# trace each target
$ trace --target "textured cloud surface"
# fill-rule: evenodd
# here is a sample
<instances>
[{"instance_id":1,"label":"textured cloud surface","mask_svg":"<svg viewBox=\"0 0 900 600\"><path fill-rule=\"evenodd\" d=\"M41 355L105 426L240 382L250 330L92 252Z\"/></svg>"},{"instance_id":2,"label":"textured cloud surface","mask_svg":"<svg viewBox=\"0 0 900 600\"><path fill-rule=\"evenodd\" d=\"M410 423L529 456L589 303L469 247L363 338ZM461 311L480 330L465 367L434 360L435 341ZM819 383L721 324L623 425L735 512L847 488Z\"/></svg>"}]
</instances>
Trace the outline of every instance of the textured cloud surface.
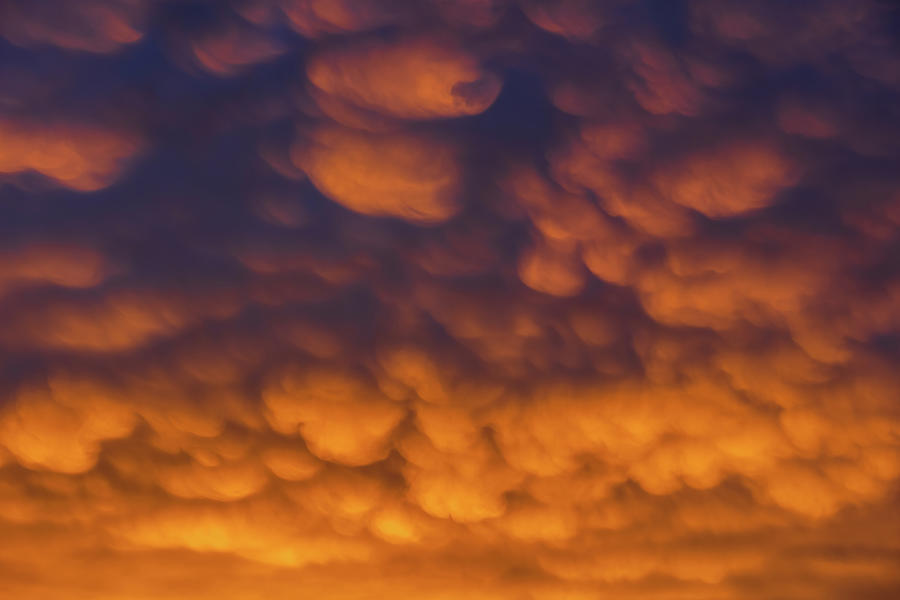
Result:
<instances>
[{"instance_id":1,"label":"textured cloud surface","mask_svg":"<svg viewBox=\"0 0 900 600\"><path fill-rule=\"evenodd\" d=\"M900 11L882 0L775 1L696 0L0 0L0 596L25 600L295 599L650 600L888 600L900 594Z\"/></svg>"}]
</instances>

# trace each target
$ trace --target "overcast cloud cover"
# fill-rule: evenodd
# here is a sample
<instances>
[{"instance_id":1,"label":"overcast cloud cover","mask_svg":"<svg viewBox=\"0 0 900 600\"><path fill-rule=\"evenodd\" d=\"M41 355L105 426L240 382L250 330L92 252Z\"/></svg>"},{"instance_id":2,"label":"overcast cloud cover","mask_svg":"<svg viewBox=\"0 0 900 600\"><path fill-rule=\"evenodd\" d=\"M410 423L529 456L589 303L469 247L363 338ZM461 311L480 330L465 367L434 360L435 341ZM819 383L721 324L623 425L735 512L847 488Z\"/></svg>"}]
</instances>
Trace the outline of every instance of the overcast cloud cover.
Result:
<instances>
[{"instance_id":1,"label":"overcast cloud cover","mask_svg":"<svg viewBox=\"0 0 900 600\"><path fill-rule=\"evenodd\" d=\"M323 600L889 600L900 596L900 9L885 0L0 0L0 596L22 600L224 600L317 598Z\"/></svg>"}]
</instances>

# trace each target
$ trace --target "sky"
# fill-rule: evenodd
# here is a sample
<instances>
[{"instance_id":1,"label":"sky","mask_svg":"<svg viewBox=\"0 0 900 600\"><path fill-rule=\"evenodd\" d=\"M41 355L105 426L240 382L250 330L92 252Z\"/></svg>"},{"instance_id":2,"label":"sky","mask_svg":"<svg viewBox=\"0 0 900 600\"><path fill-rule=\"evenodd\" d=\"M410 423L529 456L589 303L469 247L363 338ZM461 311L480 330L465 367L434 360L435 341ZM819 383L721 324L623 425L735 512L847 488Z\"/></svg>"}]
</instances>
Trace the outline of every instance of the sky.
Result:
<instances>
[{"instance_id":1,"label":"sky","mask_svg":"<svg viewBox=\"0 0 900 600\"><path fill-rule=\"evenodd\" d=\"M900 8L883 0L0 0L0 597L30 600L890 600L900 595Z\"/></svg>"}]
</instances>

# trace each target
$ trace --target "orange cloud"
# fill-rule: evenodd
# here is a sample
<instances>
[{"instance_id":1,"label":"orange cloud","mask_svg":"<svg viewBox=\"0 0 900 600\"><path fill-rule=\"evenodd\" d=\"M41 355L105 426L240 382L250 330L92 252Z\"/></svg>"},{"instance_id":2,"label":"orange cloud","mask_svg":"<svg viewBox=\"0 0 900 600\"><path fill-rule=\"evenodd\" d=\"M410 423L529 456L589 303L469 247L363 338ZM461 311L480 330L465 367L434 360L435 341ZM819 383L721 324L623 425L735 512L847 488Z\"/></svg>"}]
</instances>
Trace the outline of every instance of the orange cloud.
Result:
<instances>
[{"instance_id":1,"label":"orange cloud","mask_svg":"<svg viewBox=\"0 0 900 600\"><path fill-rule=\"evenodd\" d=\"M898 348L900 337L900 182L895 139L897 75L887 10L873 0L824 0L814 9L777 1L594 2L581 0L239 0L215 2L0 0L0 83L0 591L22 600L296 599L476 600L873 599L898 598L900 435ZM129 129L93 124L100 112Z\"/></svg>"},{"instance_id":2,"label":"orange cloud","mask_svg":"<svg viewBox=\"0 0 900 600\"><path fill-rule=\"evenodd\" d=\"M267 409L266 416L273 429L284 434L301 433L313 454L321 459L351 465L364 465L383 459L387 452L387 441L391 432L405 415L405 409L380 395L379 391L348 372L324 370L305 373L289 373L274 379L264 392L264 399Z\"/></svg>"},{"instance_id":3,"label":"orange cloud","mask_svg":"<svg viewBox=\"0 0 900 600\"><path fill-rule=\"evenodd\" d=\"M0 256L0 290L11 289L22 286L46 284L75 288L89 288L101 283L113 270L107 258L91 248L63 244L37 243L5 251Z\"/></svg>"},{"instance_id":4,"label":"orange cloud","mask_svg":"<svg viewBox=\"0 0 900 600\"><path fill-rule=\"evenodd\" d=\"M621 161L630 159L646 146L646 134L631 124L621 125L596 124L584 126L577 136L571 136L556 148L550 151L548 156L554 178L566 189L572 191L586 190L594 193L602 207L610 216L622 218L635 229L655 237L682 237L691 233L694 227L692 218L683 207L663 198L659 192L642 181L632 181L622 173Z\"/></svg>"},{"instance_id":5,"label":"orange cloud","mask_svg":"<svg viewBox=\"0 0 900 600\"><path fill-rule=\"evenodd\" d=\"M244 461L233 461L220 463L217 459L216 464L204 465L195 462L165 467L161 470L159 478L160 484L167 492L182 498L203 498L222 501L232 501L250 496L260 491L268 482L266 472L257 463Z\"/></svg>"},{"instance_id":6,"label":"orange cloud","mask_svg":"<svg viewBox=\"0 0 900 600\"><path fill-rule=\"evenodd\" d=\"M433 224L445 221L459 212L458 193L461 175L453 147L437 140L406 134L375 135L334 128L315 130L308 143L298 142L292 153L295 164L306 172L312 182L326 196L352 210L366 215L398 217L415 223Z\"/></svg>"},{"instance_id":7,"label":"orange cloud","mask_svg":"<svg viewBox=\"0 0 900 600\"><path fill-rule=\"evenodd\" d=\"M330 34L352 33L373 29L391 23L399 14L391 9L389 3L378 2L377 0L278 0L281 9L288 19L292 27L305 36L314 37Z\"/></svg>"},{"instance_id":8,"label":"orange cloud","mask_svg":"<svg viewBox=\"0 0 900 600\"><path fill-rule=\"evenodd\" d=\"M234 27L207 35L191 43L191 47L195 58L204 69L220 76L228 76L261 62L270 61L284 52L284 48L274 40L261 33L248 28Z\"/></svg>"},{"instance_id":9,"label":"orange cloud","mask_svg":"<svg viewBox=\"0 0 900 600\"><path fill-rule=\"evenodd\" d=\"M799 177L798 166L780 151L767 144L753 142L743 143L739 142L688 158L678 164L657 173L654 179L656 186L665 197L678 204L695 210L711 218L727 218L763 208L773 203L777 194L795 183Z\"/></svg>"},{"instance_id":10,"label":"orange cloud","mask_svg":"<svg viewBox=\"0 0 900 600\"><path fill-rule=\"evenodd\" d=\"M407 119L435 119L474 115L485 111L498 96L501 86L499 78L483 69L476 56L465 51L459 44L426 38L412 38L392 43L371 43L328 51L313 57L307 66L307 75L312 85L324 94L320 103L329 104L331 98L392 117Z\"/></svg>"},{"instance_id":11,"label":"orange cloud","mask_svg":"<svg viewBox=\"0 0 900 600\"><path fill-rule=\"evenodd\" d=\"M599 5L588 0L563 0L559 2L549 3L531 0L524 0L521 7L530 20L539 27L552 33L579 40L589 39L607 23L603 9Z\"/></svg>"},{"instance_id":12,"label":"orange cloud","mask_svg":"<svg viewBox=\"0 0 900 600\"><path fill-rule=\"evenodd\" d=\"M688 69L674 56L664 48L652 44L636 43L629 53L637 77L629 86L637 101L644 109L653 114L665 114L676 113L689 116L699 114L705 100L703 87L695 81Z\"/></svg>"},{"instance_id":13,"label":"orange cloud","mask_svg":"<svg viewBox=\"0 0 900 600\"><path fill-rule=\"evenodd\" d=\"M465 523L474 523L503 515L506 510L505 494L515 489L522 477L502 462L482 439L461 453L439 452L425 436L413 434L402 440L399 450L408 461L404 474L409 483L409 497L426 513L434 517Z\"/></svg>"},{"instance_id":14,"label":"orange cloud","mask_svg":"<svg viewBox=\"0 0 900 600\"><path fill-rule=\"evenodd\" d=\"M582 289L585 283L584 270L573 248L564 244L555 244L539 242L523 254L519 263L519 273L522 280L527 286L538 291L557 296L570 296L577 295Z\"/></svg>"},{"instance_id":15,"label":"orange cloud","mask_svg":"<svg viewBox=\"0 0 900 600\"><path fill-rule=\"evenodd\" d=\"M295 567L351 559L360 560L370 555L371 551L367 544L358 540L345 539L332 533L305 532L302 521L285 528L284 518L289 516L288 507L259 503L242 508L206 506L176 507L147 515L132 522L126 522L112 526L113 534L136 548L162 549L182 548L202 552L232 553L250 560L281 567Z\"/></svg>"},{"instance_id":16,"label":"orange cloud","mask_svg":"<svg viewBox=\"0 0 900 600\"><path fill-rule=\"evenodd\" d=\"M96 463L102 441L124 437L130 434L136 423L135 414L114 388L63 376L56 376L45 385L26 387L20 390L11 404L5 407L0 418L0 443L23 465L30 468L41 468L64 473L80 473L90 470Z\"/></svg>"},{"instance_id":17,"label":"orange cloud","mask_svg":"<svg viewBox=\"0 0 900 600\"><path fill-rule=\"evenodd\" d=\"M16 326L7 331L6 335L25 344L39 347L66 348L100 352L117 351L140 346L153 339L169 335L182 329L192 318L183 308L164 298L145 297L130 291L111 294L99 302L87 300L76 303L61 301L51 301L44 305L26 308L17 320Z\"/></svg>"},{"instance_id":18,"label":"orange cloud","mask_svg":"<svg viewBox=\"0 0 900 600\"><path fill-rule=\"evenodd\" d=\"M65 49L101 53L115 52L126 45L135 43L143 37L142 27L146 10L143 0L88 0L76 3L56 2L39 4L18 0L5 3L0 12L3 18L0 22L0 34L15 44L25 46L52 44Z\"/></svg>"},{"instance_id":19,"label":"orange cloud","mask_svg":"<svg viewBox=\"0 0 900 600\"><path fill-rule=\"evenodd\" d=\"M14 174L27 171L36 171L56 181L62 185L80 191L94 191L108 186L119 176L127 160L136 154L140 146L133 136L93 127L65 124L54 126L23 124L0 120L0 174Z\"/></svg>"}]
</instances>

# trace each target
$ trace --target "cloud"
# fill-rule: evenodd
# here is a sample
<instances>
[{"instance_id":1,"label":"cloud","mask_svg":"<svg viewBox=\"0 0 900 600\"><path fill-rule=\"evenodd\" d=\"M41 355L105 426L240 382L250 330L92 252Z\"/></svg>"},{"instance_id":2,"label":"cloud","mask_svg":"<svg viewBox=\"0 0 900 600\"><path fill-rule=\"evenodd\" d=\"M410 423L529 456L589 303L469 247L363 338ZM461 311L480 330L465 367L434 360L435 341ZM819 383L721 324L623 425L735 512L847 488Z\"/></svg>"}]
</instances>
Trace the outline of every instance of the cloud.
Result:
<instances>
[{"instance_id":1,"label":"cloud","mask_svg":"<svg viewBox=\"0 0 900 600\"><path fill-rule=\"evenodd\" d=\"M746 143L736 143L730 147L710 150L707 156L700 155L686 159L683 163L661 171L655 177L655 185L665 197L678 204L695 210L711 218L725 218L766 207L774 201L776 194L797 181L798 177L797 167L779 151L765 144L751 141Z\"/></svg>"},{"instance_id":2,"label":"cloud","mask_svg":"<svg viewBox=\"0 0 900 600\"><path fill-rule=\"evenodd\" d=\"M405 415L403 408L381 396L377 389L349 373L332 370L314 370L307 373L288 373L274 379L263 393L269 422L275 430L283 434L302 433L312 453L320 458L350 465L364 465L383 459L387 452L387 441L391 432Z\"/></svg>"},{"instance_id":3,"label":"cloud","mask_svg":"<svg viewBox=\"0 0 900 600\"><path fill-rule=\"evenodd\" d=\"M370 134L331 127L314 131L308 142L298 141L292 152L295 164L306 172L311 181L323 194L352 210L367 215L396 217L416 223L431 224L446 221L459 211L458 193L461 175L454 149L449 143L410 134Z\"/></svg>"},{"instance_id":4,"label":"cloud","mask_svg":"<svg viewBox=\"0 0 900 600\"><path fill-rule=\"evenodd\" d=\"M249 505L245 511L221 507L202 507L165 510L113 528L113 533L125 541L139 548L184 548L204 552L231 552L254 561L281 567L294 567L336 560L359 560L366 557L370 552L365 543L353 540L346 540L332 534L305 534L301 524L286 529L281 518L289 514L284 506Z\"/></svg>"},{"instance_id":5,"label":"cloud","mask_svg":"<svg viewBox=\"0 0 900 600\"><path fill-rule=\"evenodd\" d=\"M477 0L235 0L227 2L0 2L0 240L0 589L22 600L321 598L526 600L819 598L872 600L897 597L900 349L900 166L892 133L899 123L893 11L878 1L794 3Z\"/></svg>"},{"instance_id":6,"label":"cloud","mask_svg":"<svg viewBox=\"0 0 900 600\"><path fill-rule=\"evenodd\" d=\"M43 303L22 307L17 311L16 324L3 335L24 345L48 348L65 348L98 352L115 352L137 347L180 330L196 319L197 315L176 300L156 294L141 294L134 290L122 290L108 293L98 299L87 297L74 301L62 299L50 299Z\"/></svg>"},{"instance_id":7,"label":"cloud","mask_svg":"<svg viewBox=\"0 0 900 600\"><path fill-rule=\"evenodd\" d=\"M424 436L414 434L401 441L399 450L409 462L404 473L410 485L409 497L429 515L464 523L472 523L501 516L506 510L505 494L514 490L521 476L504 464L494 452L481 440L461 453L437 451Z\"/></svg>"},{"instance_id":8,"label":"cloud","mask_svg":"<svg viewBox=\"0 0 900 600\"><path fill-rule=\"evenodd\" d=\"M115 52L130 44L138 42L143 36L142 24L147 10L142 0L89 0L75 4L64 2L33 3L19 0L5 3L0 12L3 16L0 33L14 44L25 46L42 45L55 45L67 50L101 53Z\"/></svg>"},{"instance_id":9,"label":"cloud","mask_svg":"<svg viewBox=\"0 0 900 600\"><path fill-rule=\"evenodd\" d=\"M697 83L680 61L667 50L656 45L637 43L629 53L637 78L631 82L630 88L640 106L652 114L663 114L678 113L689 116L700 113L705 97L702 87Z\"/></svg>"},{"instance_id":10,"label":"cloud","mask_svg":"<svg viewBox=\"0 0 900 600\"><path fill-rule=\"evenodd\" d=\"M51 379L46 385L29 386L19 390L12 404L5 407L0 422L0 436L6 449L24 466L68 473L81 473L89 470L96 464L102 440L126 437L136 425L135 415L114 389L88 381L62 376Z\"/></svg>"},{"instance_id":11,"label":"cloud","mask_svg":"<svg viewBox=\"0 0 900 600\"><path fill-rule=\"evenodd\" d=\"M434 119L476 115L486 110L495 100L500 92L501 82L497 76L483 69L476 56L464 50L461 44L446 40L423 37L406 39L391 43L370 43L336 49L314 56L307 66L307 75L313 86L323 93L320 103L328 104L331 98L389 116L404 119Z\"/></svg>"},{"instance_id":12,"label":"cloud","mask_svg":"<svg viewBox=\"0 0 900 600\"><path fill-rule=\"evenodd\" d=\"M552 33L578 40L590 39L601 28L605 25L605 17L603 9L594 3L582 0L565 0L561 2L549 4L531 0L527 0L522 3L522 9L531 21L539 27Z\"/></svg>"},{"instance_id":13,"label":"cloud","mask_svg":"<svg viewBox=\"0 0 900 600\"><path fill-rule=\"evenodd\" d=\"M171 494L184 498L204 498L223 501L236 500L250 496L260 491L267 484L267 475L259 465L252 462L240 461L233 461L221 463L216 459L209 465L200 464L195 462L168 467L163 469L160 475L161 486Z\"/></svg>"},{"instance_id":14,"label":"cloud","mask_svg":"<svg viewBox=\"0 0 900 600\"><path fill-rule=\"evenodd\" d=\"M314 37L330 34L352 33L365 31L389 24L398 16L398 12L391 9L391 3L380 2L373 0L352 1L348 0L279 0L276 4L280 7L292 27L305 36Z\"/></svg>"},{"instance_id":15,"label":"cloud","mask_svg":"<svg viewBox=\"0 0 900 600\"><path fill-rule=\"evenodd\" d=\"M120 174L126 164L139 150L140 144L134 136L91 126L70 124L51 125L18 123L0 120L0 135L3 141L0 150L0 174L15 174L30 171L36 171L67 187L81 191L93 191L109 186Z\"/></svg>"},{"instance_id":16,"label":"cloud","mask_svg":"<svg viewBox=\"0 0 900 600\"><path fill-rule=\"evenodd\" d=\"M538 242L535 246L524 253L519 262L519 272L523 282L529 287L538 291L557 296L570 296L578 294L584 286L584 270L571 248L564 244L551 244Z\"/></svg>"},{"instance_id":17,"label":"cloud","mask_svg":"<svg viewBox=\"0 0 900 600\"><path fill-rule=\"evenodd\" d=\"M190 43L195 58L200 65L208 71L221 76L231 75L240 70L248 68L256 64L272 60L278 57L284 50L280 44L262 33L249 28L234 27L206 35Z\"/></svg>"},{"instance_id":18,"label":"cloud","mask_svg":"<svg viewBox=\"0 0 900 600\"><path fill-rule=\"evenodd\" d=\"M75 288L89 288L98 285L112 272L113 268L106 256L88 247L69 244L39 242L9 249L0 256L0 290L12 291L18 288L45 284Z\"/></svg>"}]
</instances>

